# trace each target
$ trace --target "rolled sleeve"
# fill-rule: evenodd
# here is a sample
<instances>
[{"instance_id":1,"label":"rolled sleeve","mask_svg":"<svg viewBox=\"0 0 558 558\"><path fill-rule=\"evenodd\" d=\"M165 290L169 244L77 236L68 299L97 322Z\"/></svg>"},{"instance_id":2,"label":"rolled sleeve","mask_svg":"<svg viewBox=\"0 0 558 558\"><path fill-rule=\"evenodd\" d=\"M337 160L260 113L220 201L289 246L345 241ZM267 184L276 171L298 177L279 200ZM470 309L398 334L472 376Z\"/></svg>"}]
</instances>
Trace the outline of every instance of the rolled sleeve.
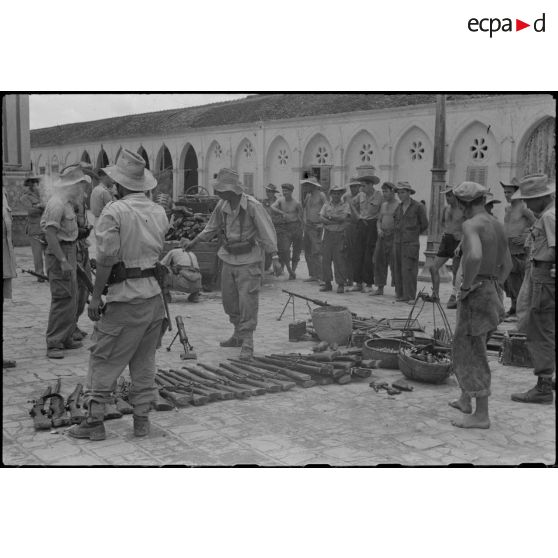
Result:
<instances>
[{"instance_id":1,"label":"rolled sleeve","mask_svg":"<svg viewBox=\"0 0 558 558\"><path fill-rule=\"evenodd\" d=\"M263 206L259 204L253 206L254 212L254 222L258 231L258 237L266 253L272 253L277 252L277 239L275 229L269 215Z\"/></svg>"},{"instance_id":2,"label":"rolled sleeve","mask_svg":"<svg viewBox=\"0 0 558 558\"><path fill-rule=\"evenodd\" d=\"M61 223L64 217L65 208L63 203L58 200L51 198L46 206L40 223L43 230L46 230L47 227L52 227L57 230L61 230Z\"/></svg>"},{"instance_id":3,"label":"rolled sleeve","mask_svg":"<svg viewBox=\"0 0 558 558\"><path fill-rule=\"evenodd\" d=\"M97 249L97 262L101 265L108 266L112 266L120 260L120 225L112 214L104 210L96 224L95 234Z\"/></svg>"},{"instance_id":4,"label":"rolled sleeve","mask_svg":"<svg viewBox=\"0 0 558 558\"><path fill-rule=\"evenodd\" d=\"M545 232L548 246L551 248L555 248L555 213L549 213L551 212L542 215L542 223L544 227Z\"/></svg>"}]
</instances>

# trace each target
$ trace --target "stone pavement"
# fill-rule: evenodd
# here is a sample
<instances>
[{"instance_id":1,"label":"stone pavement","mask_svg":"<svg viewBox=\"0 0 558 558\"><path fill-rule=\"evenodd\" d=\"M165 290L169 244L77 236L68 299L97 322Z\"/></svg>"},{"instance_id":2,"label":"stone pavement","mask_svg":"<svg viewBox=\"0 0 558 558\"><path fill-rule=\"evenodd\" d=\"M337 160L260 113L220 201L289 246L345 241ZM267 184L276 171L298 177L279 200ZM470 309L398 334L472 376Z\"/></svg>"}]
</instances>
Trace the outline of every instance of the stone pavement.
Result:
<instances>
[{"instance_id":1,"label":"stone pavement","mask_svg":"<svg viewBox=\"0 0 558 558\"><path fill-rule=\"evenodd\" d=\"M489 430L460 430L449 423L458 413L446 403L459 394L454 376L441 386L413 383L414 391L393 397L368 387L369 380L359 380L347 385L319 386L239 400L214 402L204 406L151 414L152 432L145 440L132 437L130 416L106 422L107 440L100 442L76 441L64 435L64 429L50 432L34 432L28 401L40 395L47 383L62 377L62 393L67 396L78 382L84 382L87 367L89 335L82 349L68 352L65 359L57 361L46 359L44 338L49 304L49 285L37 283L32 276L21 273L14 282L14 303L6 303L3 310L3 351L6 357L17 359L17 368L3 370L3 464L12 466L33 465L219 465L252 464L272 466L300 466L308 464L328 464L336 466L358 466L382 464L429 465L468 463L479 465L516 465L522 463L555 463L555 406L526 405L510 401L510 393L531 387L535 380L530 369L499 365L495 354L491 356L492 394L490 400L492 425ZM362 316L406 318L411 307L394 301L393 289L387 288L387 297L372 297L359 293L338 294L319 293L315 284L266 277L260 303L259 325L255 338L257 353L300 351L311 348L312 342L289 343L287 326L293 315L289 307L282 321L276 320L287 298L282 288L345 306ZM236 355L239 349L221 349L217 343L232 331L222 310L219 293L207 293L200 304L188 304L184 295L176 294L170 308L171 316L182 315L192 344L201 362L214 363ZM167 333L156 359L161 368L179 367L182 347L177 341L169 353L165 349L175 332ZM30 248L16 248L18 269L32 267ZM376 370L374 376L389 381L402 377L399 371ZM308 317L304 301L296 301L296 318ZM79 326L90 334L94 325L83 315ZM419 319L428 329L432 327L432 312L426 313ZM442 299L447 300L451 286L442 284ZM455 310L447 310L449 321L454 326ZM300 262L300 279L305 278L305 263Z\"/></svg>"}]
</instances>

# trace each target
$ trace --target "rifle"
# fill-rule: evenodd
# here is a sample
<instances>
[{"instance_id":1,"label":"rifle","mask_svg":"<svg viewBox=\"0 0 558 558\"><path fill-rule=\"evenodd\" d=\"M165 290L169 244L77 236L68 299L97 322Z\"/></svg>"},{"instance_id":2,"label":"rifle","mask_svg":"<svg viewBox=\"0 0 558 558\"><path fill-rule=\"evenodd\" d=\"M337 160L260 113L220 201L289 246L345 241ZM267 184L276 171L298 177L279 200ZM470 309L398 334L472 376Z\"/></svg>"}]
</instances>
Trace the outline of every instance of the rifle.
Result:
<instances>
[{"instance_id":1,"label":"rifle","mask_svg":"<svg viewBox=\"0 0 558 558\"><path fill-rule=\"evenodd\" d=\"M179 381L185 381L187 386L189 382L193 387L193 389L198 389L204 392L206 392L210 399L219 400L229 400L234 398L236 396L231 392L226 390L222 390L220 386L216 386L216 382L210 382L202 377L201 377L190 371L190 369L185 368L182 370L175 370L173 369L169 370L168 375Z\"/></svg>"},{"instance_id":2,"label":"rifle","mask_svg":"<svg viewBox=\"0 0 558 558\"><path fill-rule=\"evenodd\" d=\"M168 392L175 392L180 395L188 397L186 398L183 397L179 398L173 395L174 401L170 399L177 407L185 406L185 403L195 405L193 406L203 405L209 402L209 397L205 395L199 395L194 393L190 386L187 386L183 383L168 377L165 370L159 369L156 376L156 382ZM160 390L161 395L166 398L168 397Z\"/></svg>"},{"instance_id":3,"label":"rifle","mask_svg":"<svg viewBox=\"0 0 558 558\"><path fill-rule=\"evenodd\" d=\"M35 430L50 430L52 425L51 421L45 409L46 400L49 398L52 390L51 386L48 386L43 394L36 400L30 401L33 403L33 407L29 413L33 420Z\"/></svg>"},{"instance_id":4,"label":"rifle","mask_svg":"<svg viewBox=\"0 0 558 558\"><path fill-rule=\"evenodd\" d=\"M22 269L22 272L27 273L36 277L43 280L48 282L49 280L47 276L43 274L30 270L26 269Z\"/></svg>"},{"instance_id":5,"label":"rifle","mask_svg":"<svg viewBox=\"0 0 558 558\"><path fill-rule=\"evenodd\" d=\"M244 399L252 394L246 389L237 387L234 383L221 377L206 369L205 365L201 364L197 367L184 367L186 370L195 371L196 375L219 385L221 389L229 391L234 394L235 398Z\"/></svg>"},{"instance_id":6,"label":"rifle","mask_svg":"<svg viewBox=\"0 0 558 558\"><path fill-rule=\"evenodd\" d=\"M317 306L332 306L328 302L317 299L310 298L300 294L284 289L282 289L282 293L283 292L287 294L291 297L299 298L306 301L307 304L312 303ZM357 317L356 313L351 312L352 317Z\"/></svg>"},{"instance_id":7,"label":"rifle","mask_svg":"<svg viewBox=\"0 0 558 558\"><path fill-rule=\"evenodd\" d=\"M253 385L257 387L261 387L269 393L276 393L282 391L281 386L277 384L266 381L253 374L241 369L235 365L228 363L221 363L220 366L226 370L236 375L244 382L250 385Z\"/></svg>"},{"instance_id":8,"label":"rifle","mask_svg":"<svg viewBox=\"0 0 558 558\"><path fill-rule=\"evenodd\" d=\"M66 404L66 408L70 414L70 422L73 424L80 424L85 417L81 409L81 397L83 388L82 384L78 383L73 391L67 399Z\"/></svg>"},{"instance_id":9,"label":"rifle","mask_svg":"<svg viewBox=\"0 0 558 558\"><path fill-rule=\"evenodd\" d=\"M172 324L167 299L168 289L166 279L169 273L169 271L167 267L159 262L156 262L154 266L155 268L155 278L159 285L161 290L161 294L164 306L165 314L161 324L161 330L157 348L161 348L163 337L167 330L172 332Z\"/></svg>"},{"instance_id":10,"label":"rifle","mask_svg":"<svg viewBox=\"0 0 558 558\"><path fill-rule=\"evenodd\" d=\"M255 357L255 365L259 368L280 374L287 377L295 382L302 387L306 388L316 386L316 381L308 374L302 373L285 368L282 366L273 365L268 363L260 357Z\"/></svg>"},{"instance_id":11,"label":"rifle","mask_svg":"<svg viewBox=\"0 0 558 558\"><path fill-rule=\"evenodd\" d=\"M48 415L52 422L52 426L56 428L70 425L70 421L67 416L66 407L64 403L64 397L60 394L61 384L61 380L59 377L54 388L49 396L50 400L49 411Z\"/></svg>"},{"instance_id":12,"label":"rifle","mask_svg":"<svg viewBox=\"0 0 558 558\"><path fill-rule=\"evenodd\" d=\"M282 390L286 391L296 386L296 383L288 378L272 372L259 368L255 366L246 364L244 361L229 359L234 364L242 371L252 373L267 381L280 385Z\"/></svg>"},{"instance_id":13,"label":"rifle","mask_svg":"<svg viewBox=\"0 0 558 558\"><path fill-rule=\"evenodd\" d=\"M173 410L176 406L173 402L168 399L164 398L161 394L159 389L155 389L155 399L152 404L152 407L157 411L169 411Z\"/></svg>"},{"instance_id":14,"label":"rifle","mask_svg":"<svg viewBox=\"0 0 558 558\"><path fill-rule=\"evenodd\" d=\"M248 394L252 396L262 395L265 394L265 389L256 387L247 384L234 375L220 368L205 364L202 364L203 368L208 371L218 376L219 378L227 380L231 386L244 391Z\"/></svg>"}]
</instances>

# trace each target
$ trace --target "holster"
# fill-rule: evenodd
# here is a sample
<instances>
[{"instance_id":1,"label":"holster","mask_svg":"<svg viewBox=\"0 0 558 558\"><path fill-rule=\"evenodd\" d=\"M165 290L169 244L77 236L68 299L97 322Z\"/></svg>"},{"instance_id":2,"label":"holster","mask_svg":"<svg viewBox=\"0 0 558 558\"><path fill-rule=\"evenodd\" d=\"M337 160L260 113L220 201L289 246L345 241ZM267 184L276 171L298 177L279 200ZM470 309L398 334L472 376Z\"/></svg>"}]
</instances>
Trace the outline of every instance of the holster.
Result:
<instances>
[{"instance_id":1,"label":"holster","mask_svg":"<svg viewBox=\"0 0 558 558\"><path fill-rule=\"evenodd\" d=\"M232 255L240 255L250 253L255 245L255 241L253 240L230 242L226 242L223 246L226 251Z\"/></svg>"}]
</instances>

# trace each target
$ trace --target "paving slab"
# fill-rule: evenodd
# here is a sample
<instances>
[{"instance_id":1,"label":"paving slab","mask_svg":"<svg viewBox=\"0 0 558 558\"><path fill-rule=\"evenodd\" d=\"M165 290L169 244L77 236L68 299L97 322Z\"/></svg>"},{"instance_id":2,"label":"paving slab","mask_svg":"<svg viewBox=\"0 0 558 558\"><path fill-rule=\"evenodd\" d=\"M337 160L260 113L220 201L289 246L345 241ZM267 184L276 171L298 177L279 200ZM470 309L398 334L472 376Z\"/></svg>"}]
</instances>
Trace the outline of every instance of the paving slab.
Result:
<instances>
[{"instance_id":1,"label":"paving slab","mask_svg":"<svg viewBox=\"0 0 558 558\"><path fill-rule=\"evenodd\" d=\"M49 465L230 466L241 464L282 467L327 464L341 467L392 464L416 466L470 463L477 465L516 465L525 462L555 464L555 406L524 405L510 401L510 393L529 388L535 381L530 369L502 365L495 354L489 354L492 373L491 426L489 430L462 430L451 426L451 419L460 415L447 404L460 393L454 376L444 384L435 386L409 381L415 390L391 397L384 392L377 393L367 385L373 379L392 382L403 377L400 371L375 369L371 379L357 380L344 386L334 384L234 400L214 402L204 406L151 414L152 432L145 438L133 437L131 417L106 422L107 439L97 443L69 438L62 427L57 433L33 431L29 401L39 396L48 384L62 377L62 393L67 396L78 382L84 383L88 364L88 349L93 325L84 314L78 326L88 333L83 348L66 353L67 357L57 362L46 358L45 336L50 298L48 286L21 272L13 284L14 301L3 304L3 353L17 360L17 368L3 370L3 464L11 466ZM293 313L290 307L281 321L276 320L288 298L282 288L347 307L361 316L379 318L408 318L410 306L396 302L392 288L386 288L386 297L371 297L362 293L319 293L316 284L302 282L307 277L302 260L295 281L267 276L262 287L258 328L255 337L257 354L304 352L312 348L312 341L293 343L288 341L288 325ZM200 304L191 304L178 294L170 305L171 316L182 315L187 332L200 360L213 365L238 355L238 349L222 349L217 342L230 336L231 328L221 306L220 293L204 293ZM176 342L169 352L165 350L173 336L167 332L156 358L159 368L180 368L182 347ZM31 249L21 246L15 250L19 268L32 267ZM431 309L418 317L421 324L430 332L434 324ZM296 320L309 318L305 302L295 301ZM442 300L449 298L450 285L441 285ZM451 326L455 325L455 310L446 311ZM419 282L419 288L430 290L429 284Z\"/></svg>"}]
</instances>

